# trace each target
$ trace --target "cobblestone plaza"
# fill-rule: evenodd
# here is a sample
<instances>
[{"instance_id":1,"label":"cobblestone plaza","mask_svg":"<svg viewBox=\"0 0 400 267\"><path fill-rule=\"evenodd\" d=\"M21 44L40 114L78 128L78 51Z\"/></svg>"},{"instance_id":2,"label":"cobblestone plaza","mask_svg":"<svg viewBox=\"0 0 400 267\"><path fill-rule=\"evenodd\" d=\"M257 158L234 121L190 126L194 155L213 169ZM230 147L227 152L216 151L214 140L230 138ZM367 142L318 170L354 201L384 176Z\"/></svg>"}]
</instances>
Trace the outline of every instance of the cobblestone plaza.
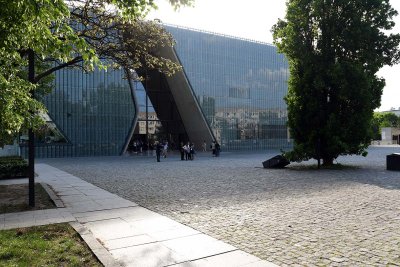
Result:
<instances>
[{"instance_id":1,"label":"cobblestone plaza","mask_svg":"<svg viewBox=\"0 0 400 267\"><path fill-rule=\"evenodd\" d=\"M339 158L338 162L346 166L339 170L315 170L309 166L316 163L291 164L288 168L281 170L263 169L261 162L271 156L276 155L278 151L270 151L266 153L222 153L221 158L214 158L209 154L201 154L193 161L180 161L179 155L173 155L156 164L154 157L146 156L46 159L41 161L57 167L109 191L196 229L261 258L282 266L400 266L400 172L386 171L385 160L387 154L400 151L400 147L371 147L366 158L356 156Z\"/></svg>"}]
</instances>

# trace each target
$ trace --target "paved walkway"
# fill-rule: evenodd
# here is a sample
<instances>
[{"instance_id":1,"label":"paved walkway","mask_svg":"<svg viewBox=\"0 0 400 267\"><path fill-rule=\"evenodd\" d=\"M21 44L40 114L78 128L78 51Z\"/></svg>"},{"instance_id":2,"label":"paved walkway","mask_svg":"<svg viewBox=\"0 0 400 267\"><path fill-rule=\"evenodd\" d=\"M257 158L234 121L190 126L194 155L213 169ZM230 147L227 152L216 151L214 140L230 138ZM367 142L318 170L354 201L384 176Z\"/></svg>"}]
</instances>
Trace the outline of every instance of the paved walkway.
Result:
<instances>
[{"instance_id":1,"label":"paved walkway","mask_svg":"<svg viewBox=\"0 0 400 267\"><path fill-rule=\"evenodd\" d=\"M154 157L112 157L47 159L42 161L66 171L102 188L218 239L265 260L283 266L400 266L400 172L387 171L385 163L386 155L395 152L400 152L400 146L370 148L368 156L339 157L338 162L350 166L339 170L322 170L318 171L308 168L306 164L316 164L316 161L300 164L291 164L284 170L268 170L262 168L262 161L280 152L223 153L220 158L212 158L210 153L205 154L199 153L194 161L180 161L179 155L173 155L156 163Z\"/></svg>"},{"instance_id":2,"label":"paved walkway","mask_svg":"<svg viewBox=\"0 0 400 267\"><path fill-rule=\"evenodd\" d=\"M45 164L38 164L35 169L39 176L37 180L50 186L55 193L51 195L57 204L63 208L6 214L0 215L0 229L6 229L65 222L70 222L105 266L138 266L142 267L153 266L200 267L222 266L271 267L276 265L259 259L232 246L142 207L133 202L127 200L93 185L65 172Z\"/></svg>"}]
</instances>

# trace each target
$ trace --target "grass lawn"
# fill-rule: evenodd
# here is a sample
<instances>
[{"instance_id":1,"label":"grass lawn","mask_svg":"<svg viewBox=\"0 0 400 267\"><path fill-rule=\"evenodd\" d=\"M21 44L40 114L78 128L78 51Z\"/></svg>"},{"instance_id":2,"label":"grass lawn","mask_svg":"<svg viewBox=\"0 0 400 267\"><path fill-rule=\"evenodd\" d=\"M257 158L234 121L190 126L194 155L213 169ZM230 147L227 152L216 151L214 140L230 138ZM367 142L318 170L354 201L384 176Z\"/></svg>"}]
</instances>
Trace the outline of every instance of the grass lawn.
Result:
<instances>
[{"instance_id":1,"label":"grass lawn","mask_svg":"<svg viewBox=\"0 0 400 267\"><path fill-rule=\"evenodd\" d=\"M5 266L80 266L103 266L93 254L86 244L80 237L78 233L68 224L55 224L49 225L0 231L0 267ZM54 208L56 208L52 201L43 187L39 184L35 184L35 207L31 208L28 204L28 184L21 185L0 185L0 214L5 213Z\"/></svg>"},{"instance_id":2,"label":"grass lawn","mask_svg":"<svg viewBox=\"0 0 400 267\"><path fill-rule=\"evenodd\" d=\"M43 226L0 231L0 266L102 266L95 257L85 243L81 239L78 233L68 224L55 224Z\"/></svg>"}]
</instances>

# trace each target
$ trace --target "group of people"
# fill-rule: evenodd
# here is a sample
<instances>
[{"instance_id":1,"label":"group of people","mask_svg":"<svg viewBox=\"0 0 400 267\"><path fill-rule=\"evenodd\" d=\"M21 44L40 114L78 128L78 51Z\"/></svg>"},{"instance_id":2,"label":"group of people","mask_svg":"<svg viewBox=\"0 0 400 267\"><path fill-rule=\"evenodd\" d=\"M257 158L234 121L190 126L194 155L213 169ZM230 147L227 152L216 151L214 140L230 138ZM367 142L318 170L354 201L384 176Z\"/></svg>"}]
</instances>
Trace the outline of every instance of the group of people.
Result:
<instances>
[{"instance_id":1,"label":"group of people","mask_svg":"<svg viewBox=\"0 0 400 267\"><path fill-rule=\"evenodd\" d=\"M194 148L194 144L189 142L186 143L188 144L184 144L182 141L180 144L180 150L181 160L193 160L194 158L195 153L196 153Z\"/></svg>"},{"instance_id":2,"label":"group of people","mask_svg":"<svg viewBox=\"0 0 400 267\"><path fill-rule=\"evenodd\" d=\"M194 156L196 153L194 146L194 143L189 142L185 143L181 142L179 148L181 158L182 162L184 160L194 160ZM168 146L168 141L164 141L163 143L156 141L154 143L154 148L156 152L157 163L158 162L160 162L161 157L162 157L166 158L167 156L169 147ZM220 146L218 142L214 140L210 145L210 148L212 152L212 156L217 158L220 154ZM207 143L204 141L202 145L202 149L204 152L207 151Z\"/></svg>"},{"instance_id":3,"label":"group of people","mask_svg":"<svg viewBox=\"0 0 400 267\"><path fill-rule=\"evenodd\" d=\"M130 148L132 152L136 154L144 152L143 151L144 146L145 148L145 143L140 140L135 140L130 144Z\"/></svg>"}]
</instances>

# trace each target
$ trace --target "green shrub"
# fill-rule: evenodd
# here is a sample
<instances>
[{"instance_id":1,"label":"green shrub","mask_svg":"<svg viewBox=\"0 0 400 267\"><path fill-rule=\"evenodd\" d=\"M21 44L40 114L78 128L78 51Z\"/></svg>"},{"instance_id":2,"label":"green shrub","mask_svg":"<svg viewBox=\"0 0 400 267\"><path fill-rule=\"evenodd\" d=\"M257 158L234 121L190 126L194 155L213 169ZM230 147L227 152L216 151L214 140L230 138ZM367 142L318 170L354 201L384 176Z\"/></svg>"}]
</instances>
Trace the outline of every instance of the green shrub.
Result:
<instances>
[{"instance_id":1,"label":"green shrub","mask_svg":"<svg viewBox=\"0 0 400 267\"><path fill-rule=\"evenodd\" d=\"M5 157L0 157L0 179L26 177L28 174L28 163L22 158L18 156L9 156Z\"/></svg>"}]
</instances>

